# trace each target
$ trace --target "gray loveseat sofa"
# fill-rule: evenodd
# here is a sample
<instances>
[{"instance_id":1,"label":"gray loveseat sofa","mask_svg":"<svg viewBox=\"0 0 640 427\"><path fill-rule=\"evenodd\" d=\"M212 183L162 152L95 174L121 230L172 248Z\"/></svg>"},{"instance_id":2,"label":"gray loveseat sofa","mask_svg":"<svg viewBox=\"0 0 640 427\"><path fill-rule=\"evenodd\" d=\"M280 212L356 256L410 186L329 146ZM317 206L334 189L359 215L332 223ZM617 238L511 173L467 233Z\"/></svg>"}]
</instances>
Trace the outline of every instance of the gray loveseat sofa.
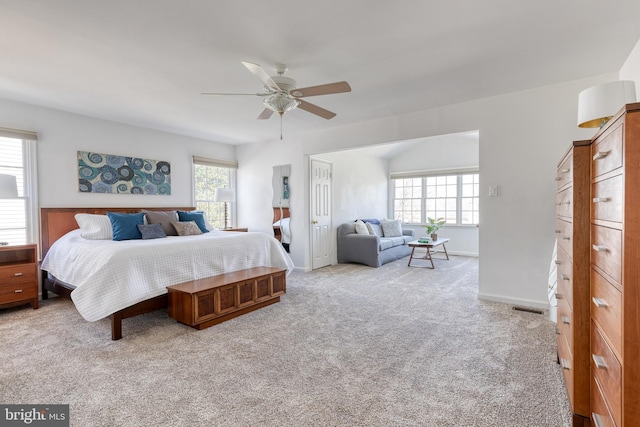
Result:
<instances>
[{"instance_id":1,"label":"gray loveseat sofa","mask_svg":"<svg viewBox=\"0 0 640 427\"><path fill-rule=\"evenodd\" d=\"M384 264L407 256L411 253L412 248L407 245L408 242L415 240L413 230L405 229L402 230L403 235L395 237L387 237L375 235L371 235L357 234L355 222L342 224L337 229L337 259L338 263L358 263L367 265L373 267L379 267Z\"/></svg>"}]
</instances>

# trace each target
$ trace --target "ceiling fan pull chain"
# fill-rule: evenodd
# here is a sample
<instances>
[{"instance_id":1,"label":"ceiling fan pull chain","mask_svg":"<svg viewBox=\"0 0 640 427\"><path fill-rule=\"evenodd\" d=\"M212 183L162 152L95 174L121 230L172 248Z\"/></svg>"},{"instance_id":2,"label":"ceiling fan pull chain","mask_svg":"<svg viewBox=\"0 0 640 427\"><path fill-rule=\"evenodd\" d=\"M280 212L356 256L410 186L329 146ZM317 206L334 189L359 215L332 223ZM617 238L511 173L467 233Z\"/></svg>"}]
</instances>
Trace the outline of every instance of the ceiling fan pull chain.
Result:
<instances>
[{"instance_id":1,"label":"ceiling fan pull chain","mask_svg":"<svg viewBox=\"0 0 640 427\"><path fill-rule=\"evenodd\" d=\"M282 122L283 124L283 115L280 115L280 139L283 140L283 133L282 129L283 125Z\"/></svg>"}]
</instances>

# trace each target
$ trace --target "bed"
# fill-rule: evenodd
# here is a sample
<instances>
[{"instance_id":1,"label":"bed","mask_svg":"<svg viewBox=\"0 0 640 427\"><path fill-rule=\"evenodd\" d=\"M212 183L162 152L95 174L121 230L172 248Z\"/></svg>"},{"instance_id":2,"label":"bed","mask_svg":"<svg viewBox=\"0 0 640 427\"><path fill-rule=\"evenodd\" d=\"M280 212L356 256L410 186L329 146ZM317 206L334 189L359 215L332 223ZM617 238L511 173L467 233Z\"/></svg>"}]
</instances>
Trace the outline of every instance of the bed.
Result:
<instances>
[{"instance_id":1,"label":"bed","mask_svg":"<svg viewBox=\"0 0 640 427\"><path fill-rule=\"evenodd\" d=\"M167 307L167 286L192 280L259 266L277 267L292 271L293 264L281 245L272 237L264 233L249 232L245 233L217 231L190 236L170 236L162 239L113 241L109 239L89 240L82 237L75 217L77 213L100 215L105 215L107 211L121 213L138 213L143 209L151 211L190 211L194 208L45 208L41 208L42 292L43 299L47 299L49 291L72 300L81 315L90 322L111 316L112 340L122 338L122 319Z\"/></svg>"}]
</instances>

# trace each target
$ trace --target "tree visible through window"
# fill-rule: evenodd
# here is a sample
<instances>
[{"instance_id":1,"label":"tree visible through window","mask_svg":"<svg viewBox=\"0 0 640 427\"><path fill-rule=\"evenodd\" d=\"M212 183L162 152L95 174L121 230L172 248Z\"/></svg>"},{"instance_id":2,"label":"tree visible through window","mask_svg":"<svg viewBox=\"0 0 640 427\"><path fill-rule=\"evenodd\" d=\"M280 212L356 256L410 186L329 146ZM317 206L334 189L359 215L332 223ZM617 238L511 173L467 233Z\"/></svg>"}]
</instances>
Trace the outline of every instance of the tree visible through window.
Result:
<instances>
[{"instance_id":1,"label":"tree visible through window","mask_svg":"<svg viewBox=\"0 0 640 427\"><path fill-rule=\"evenodd\" d=\"M427 222L427 218L444 218L447 224L466 225L479 224L479 173L459 174L402 178L392 179L394 191L394 218L408 224L423 224Z\"/></svg>"},{"instance_id":2,"label":"tree visible through window","mask_svg":"<svg viewBox=\"0 0 640 427\"><path fill-rule=\"evenodd\" d=\"M194 158L194 178L195 198L196 208L205 212L205 215L210 225L216 228L224 228L224 203L216 202L213 201L216 188L230 188L235 189L235 184L236 168L234 163ZM230 224L234 224L233 203L231 203L229 214Z\"/></svg>"}]
</instances>

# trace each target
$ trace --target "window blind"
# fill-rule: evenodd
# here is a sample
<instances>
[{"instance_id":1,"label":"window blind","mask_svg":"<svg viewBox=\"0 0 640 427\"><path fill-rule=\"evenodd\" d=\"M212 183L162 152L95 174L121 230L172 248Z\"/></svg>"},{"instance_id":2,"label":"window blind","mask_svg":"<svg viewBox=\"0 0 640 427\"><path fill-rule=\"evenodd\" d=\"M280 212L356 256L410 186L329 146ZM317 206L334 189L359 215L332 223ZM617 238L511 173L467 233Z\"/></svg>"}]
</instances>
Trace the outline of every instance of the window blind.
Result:
<instances>
[{"instance_id":1,"label":"window blind","mask_svg":"<svg viewBox=\"0 0 640 427\"><path fill-rule=\"evenodd\" d=\"M35 132L15 129L0 127L0 137L20 139L21 140L26 140L37 141L37 133Z\"/></svg>"},{"instance_id":2,"label":"window blind","mask_svg":"<svg viewBox=\"0 0 640 427\"><path fill-rule=\"evenodd\" d=\"M479 166L469 166L471 167L459 168L444 169L432 170L420 171L398 172L390 172L390 179L404 179L417 178L438 176L451 175L456 175L474 173L479 173Z\"/></svg>"},{"instance_id":3,"label":"window blind","mask_svg":"<svg viewBox=\"0 0 640 427\"><path fill-rule=\"evenodd\" d=\"M193 163L196 164L208 166L219 167L234 169L238 169L238 163L234 161L231 161L215 159L193 156Z\"/></svg>"}]
</instances>

